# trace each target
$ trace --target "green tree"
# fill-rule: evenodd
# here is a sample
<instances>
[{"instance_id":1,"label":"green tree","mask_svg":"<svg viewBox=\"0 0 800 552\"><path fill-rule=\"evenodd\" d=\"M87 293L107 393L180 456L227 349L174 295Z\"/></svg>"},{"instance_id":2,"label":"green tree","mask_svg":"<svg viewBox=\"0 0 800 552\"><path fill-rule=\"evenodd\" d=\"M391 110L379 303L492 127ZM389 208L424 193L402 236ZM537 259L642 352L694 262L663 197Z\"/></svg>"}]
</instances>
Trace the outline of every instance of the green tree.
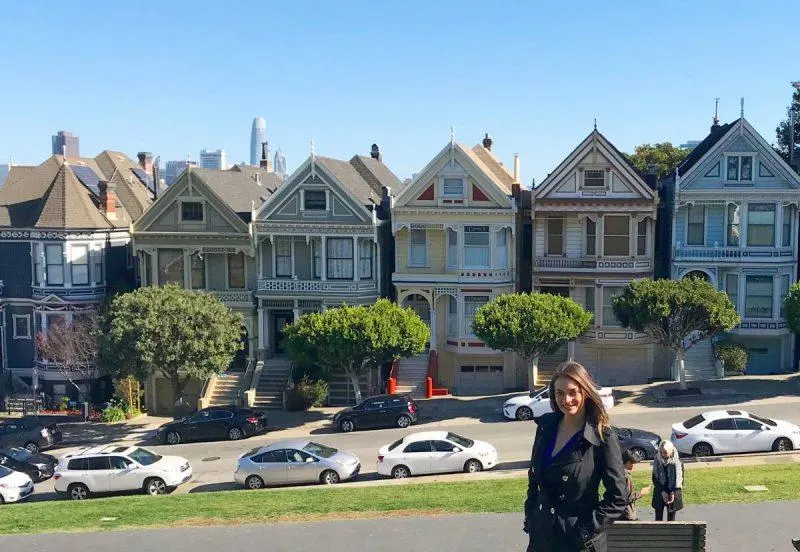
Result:
<instances>
[{"instance_id":1,"label":"green tree","mask_svg":"<svg viewBox=\"0 0 800 552\"><path fill-rule=\"evenodd\" d=\"M790 129L791 125L791 110L795 109L794 133L795 157L794 161L796 165L800 163L797 152L800 147L800 81L796 81L791 83L794 90L791 103L787 108L787 114L786 119L780 122L776 128L777 142L775 149L788 164L789 160L790 140L791 133Z\"/></svg>"},{"instance_id":2,"label":"green tree","mask_svg":"<svg viewBox=\"0 0 800 552\"><path fill-rule=\"evenodd\" d=\"M786 319L791 330L796 333L800 333L800 282L796 282L791 286L787 295L784 301Z\"/></svg>"},{"instance_id":3,"label":"green tree","mask_svg":"<svg viewBox=\"0 0 800 552\"><path fill-rule=\"evenodd\" d=\"M716 290L712 284L703 279L690 277L679 280L634 280L625 287L622 293L613 299L614 313L623 326L648 335L655 342L673 351L679 362L679 379L681 389L686 389L685 366L685 352L698 342L712 337L719 332L730 330L742 321L725 292Z\"/></svg>"},{"instance_id":4,"label":"green tree","mask_svg":"<svg viewBox=\"0 0 800 552\"><path fill-rule=\"evenodd\" d=\"M689 150L673 146L670 142L652 144L644 144L636 147L633 154L625 154L628 158L640 172L646 173L649 165L655 165L657 177L660 179L673 172L685 159L689 153Z\"/></svg>"},{"instance_id":5,"label":"green tree","mask_svg":"<svg viewBox=\"0 0 800 552\"><path fill-rule=\"evenodd\" d=\"M505 294L499 296L476 311L472 325L474 334L488 345L492 349L504 351L513 351L522 357L531 368L529 384L532 389L535 384L538 356L553 353L563 343L574 340L589 328L592 318L583 308L570 298L546 294L532 293L534 294Z\"/></svg>"},{"instance_id":6,"label":"green tree","mask_svg":"<svg viewBox=\"0 0 800 552\"><path fill-rule=\"evenodd\" d=\"M159 372L170 381L176 407L182 398L186 386L192 377L203 379L227 369L236 354L242 347L242 316L232 311L213 294L184 290L171 284L164 287L145 287L115 297L102 315L99 345L99 362L105 372L118 379L131 375L142 381L152 374Z\"/></svg>"},{"instance_id":7,"label":"green tree","mask_svg":"<svg viewBox=\"0 0 800 552\"><path fill-rule=\"evenodd\" d=\"M429 327L410 309L404 309L385 299L381 299L371 306L343 306L329 309L323 312L303 315L294 323L284 328L284 346L294 362L300 364L314 364L320 367L327 376L337 372L344 372L350 380L357 401L361 400L359 377L368 370L404 357L412 356L423 351L429 336Z\"/></svg>"}]
</instances>

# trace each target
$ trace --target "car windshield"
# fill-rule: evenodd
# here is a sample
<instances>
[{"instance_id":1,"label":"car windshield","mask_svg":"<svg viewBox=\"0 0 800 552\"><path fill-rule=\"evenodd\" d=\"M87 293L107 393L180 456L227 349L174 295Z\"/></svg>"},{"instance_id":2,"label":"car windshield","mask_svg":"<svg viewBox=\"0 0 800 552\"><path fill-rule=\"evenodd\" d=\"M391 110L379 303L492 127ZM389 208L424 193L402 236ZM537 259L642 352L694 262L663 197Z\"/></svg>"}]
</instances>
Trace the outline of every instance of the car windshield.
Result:
<instances>
[{"instance_id":1,"label":"car windshield","mask_svg":"<svg viewBox=\"0 0 800 552\"><path fill-rule=\"evenodd\" d=\"M705 421L705 418L703 414L701 414L687 420L683 423L684 427L688 429L693 427Z\"/></svg>"},{"instance_id":2,"label":"car windshield","mask_svg":"<svg viewBox=\"0 0 800 552\"><path fill-rule=\"evenodd\" d=\"M142 448L138 448L129 454L129 457L144 466L151 465L160 460L162 457L147 450Z\"/></svg>"},{"instance_id":3,"label":"car windshield","mask_svg":"<svg viewBox=\"0 0 800 552\"><path fill-rule=\"evenodd\" d=\"M28 460L32 455L27 449L16 447L10 447L12 448L3 449L1 452L15 460L23 462Z\"/></svg>"},{"instance_id":4,"label":"car windshield","mask_svg":"<svg viewBox=\"0 0 800 552\"><path fill-rule=\"evenodd\" d=\"M328 447L324 445L312 442L309 442L302 450L311 454L324 458L329 458L338 452L335 448Z\"/></svg>"},{"instance_id":5,"label":"car windshield","mask_svg":"<svg viewBox=\"0 0 800 552\"><path fill-rule=\"evenodd\" d=\"M449 433L446 435L446 439L454 443L455 443L461 447L466 449L472 447L474 443L474 441L453 433Z\"/></svg>"},{"instance_id":6,"label":"car windshield","mask_svg":"<svg viewBox=\"0 0 800 552\"><path fill-rule=\"evenodd\" d=\"M776 427L777 423L773 420L765 418L760 417L751 413L750 412L749 417L759 422L760 422L769 426Z\"/></svg>"}]
</instances>

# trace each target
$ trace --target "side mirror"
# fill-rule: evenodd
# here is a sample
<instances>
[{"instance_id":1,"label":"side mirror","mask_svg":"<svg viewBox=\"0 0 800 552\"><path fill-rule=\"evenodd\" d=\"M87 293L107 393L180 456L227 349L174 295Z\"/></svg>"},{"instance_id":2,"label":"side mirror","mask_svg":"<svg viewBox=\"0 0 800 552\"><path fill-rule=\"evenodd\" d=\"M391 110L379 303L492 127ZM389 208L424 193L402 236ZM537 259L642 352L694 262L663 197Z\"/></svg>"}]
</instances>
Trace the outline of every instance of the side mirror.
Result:
<instances>
[{"instance_id":1,"label":"side mirror","mask_svg":"<svg viewBox=\"0 0 800 552\"><path fill-rule=\"evenodd\" d=\"M315 462L315 459L311 457L307 457L305 461L307 463L311 463Z\"/></svg>"},{"instance_id":2,"label":"side mirror","mask_svg":"<svg viewBox=\"0 0 800 552\"><path fill-rule=\"evenodd\" d=\"M459 447L454 447L453 450L454 453L462 452L462 449Z\"/></svg>"},{"instance_id":3,"label":"side mirror","mask_svg":"<svg viewBox=\"0 0 800 552\"><path fill-rule=\"evenodd\" d=\"M762 425L761 428L762 431L765 431L770 430L770 427L766 425Z\"/></svg>"}]
</instances>

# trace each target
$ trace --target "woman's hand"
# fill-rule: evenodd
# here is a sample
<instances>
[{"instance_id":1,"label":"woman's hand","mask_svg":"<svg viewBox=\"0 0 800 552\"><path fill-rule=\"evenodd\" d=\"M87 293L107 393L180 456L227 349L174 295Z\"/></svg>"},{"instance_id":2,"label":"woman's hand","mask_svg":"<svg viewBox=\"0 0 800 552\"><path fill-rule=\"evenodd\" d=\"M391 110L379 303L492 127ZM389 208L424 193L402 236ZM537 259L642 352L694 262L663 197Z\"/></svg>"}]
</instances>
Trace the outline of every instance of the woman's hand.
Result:
<instances>
[{"instance_id":1,"label":"woman's hand","mask_svg":"<svg viewBox=\"0 0 800 552\"><path fill-rule=\"evenodd\" d=\"M672 504L673 503L675 499L675 496L674 491L673 493L669 493L668 498L669 499L665 502L668 504Z\"/></svg>"},{"instance_id":2,"label":"woman's hand","mask_svg":"<svg viewBox=\"0 0 800 552\"><path fill-rule=\"evenodd\" d=\"M669 495L666 491L662 491L661 493L662 499L665 504L668 504L669 502Z\"/></svg>"}]
</instances>

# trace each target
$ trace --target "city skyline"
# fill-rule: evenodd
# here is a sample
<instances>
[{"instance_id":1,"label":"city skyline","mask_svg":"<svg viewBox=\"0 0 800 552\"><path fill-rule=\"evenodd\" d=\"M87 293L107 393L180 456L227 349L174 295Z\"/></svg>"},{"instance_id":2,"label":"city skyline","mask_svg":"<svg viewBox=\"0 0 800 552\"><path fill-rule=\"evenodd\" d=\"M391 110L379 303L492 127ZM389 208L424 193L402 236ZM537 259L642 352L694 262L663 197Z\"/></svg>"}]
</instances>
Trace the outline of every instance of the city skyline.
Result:
<instances>
[{"instance_id":1,"label":"city skyline","mask_svg":"<svg viewBox=\"0 0 800 552\"><path fill-rule=\"evenodd\" d=\"M262 144L267 140L266 135L266 123L264 117L256 117L253 121L251 130L250 153L250 166L258 166L262 155Z\"/></svg>"}]
</instances>

